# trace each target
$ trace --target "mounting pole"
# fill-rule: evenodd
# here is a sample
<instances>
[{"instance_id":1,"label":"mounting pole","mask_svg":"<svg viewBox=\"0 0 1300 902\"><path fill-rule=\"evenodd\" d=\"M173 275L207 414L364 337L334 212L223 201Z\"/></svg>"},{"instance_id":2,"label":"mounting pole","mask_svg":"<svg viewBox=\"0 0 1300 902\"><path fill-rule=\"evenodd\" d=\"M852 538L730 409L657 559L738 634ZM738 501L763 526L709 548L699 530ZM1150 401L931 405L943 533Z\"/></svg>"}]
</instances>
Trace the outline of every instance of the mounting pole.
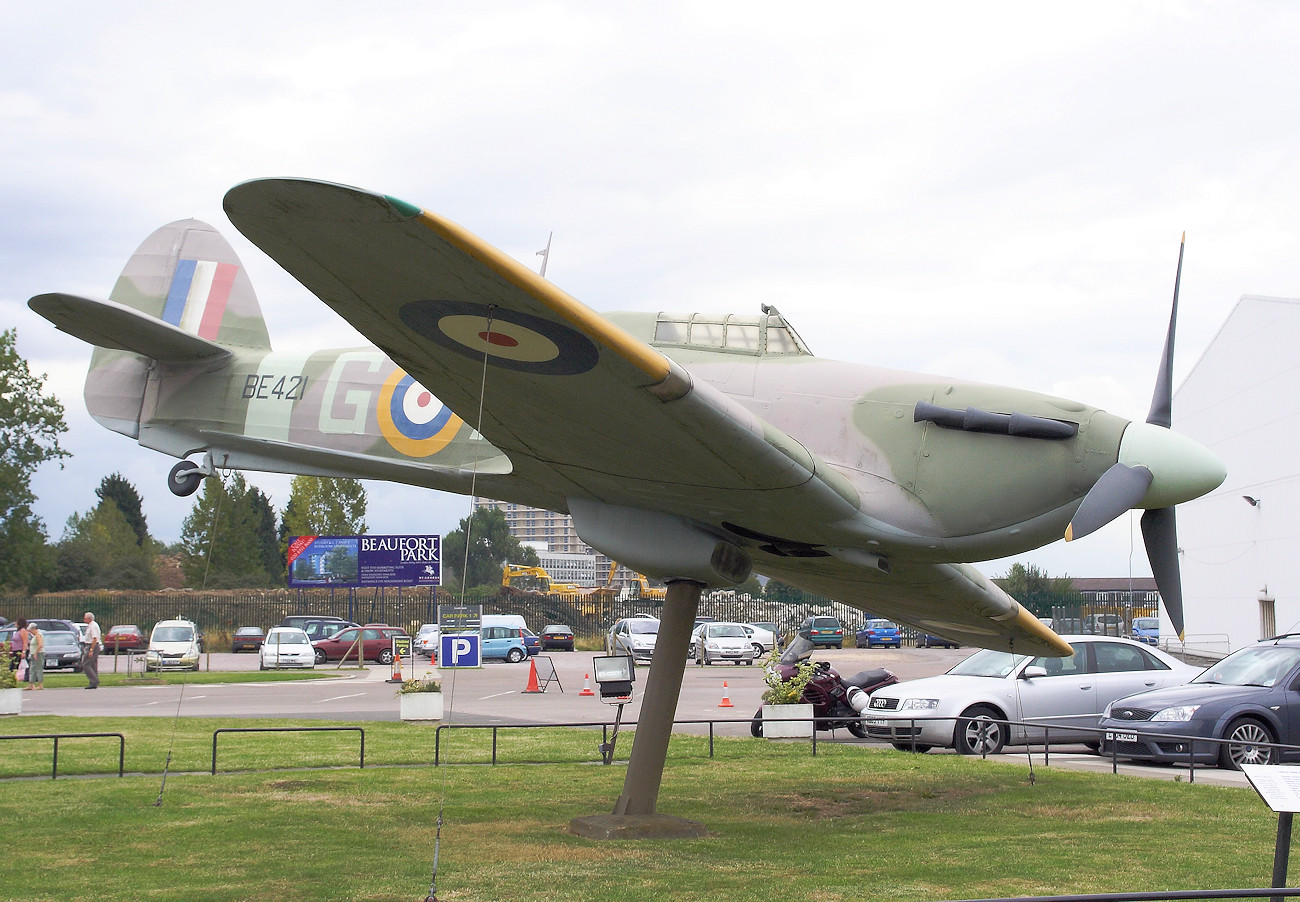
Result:
<instances>
[{"instance_id":1,"label":"mounting pole","mask_svg":"<svg viewBox=\"0 0 1300 902\"><path fill-rule=\"evenodd\" d=\"M605 839L700 837L708 833L701 823L656 813L656 805L685 667L690 637L703 585L693 580L670 578L642 705L637 720L636 733L625 779L625 785L612 814L576 818L570 822L570 832L590 838Z\"/></svg>"}]
</instances>

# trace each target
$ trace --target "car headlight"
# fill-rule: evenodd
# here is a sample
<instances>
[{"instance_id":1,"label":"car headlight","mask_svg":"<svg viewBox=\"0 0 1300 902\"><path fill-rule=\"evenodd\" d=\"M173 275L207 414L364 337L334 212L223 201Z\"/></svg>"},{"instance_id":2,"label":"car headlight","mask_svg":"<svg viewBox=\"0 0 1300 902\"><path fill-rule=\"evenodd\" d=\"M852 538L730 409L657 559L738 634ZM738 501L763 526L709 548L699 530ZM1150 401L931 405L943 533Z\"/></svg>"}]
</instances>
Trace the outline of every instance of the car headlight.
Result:
<instances>
[{"instance_id":1,"label":"car headlight","mask_svg":"<svg viewBox=\"0 0 1300 902\"><path fill-rule=\"evenodd\" d=\"M1152 716L1151 721L1168 722L1189 722L1201 705L1182 705L1168 707L1157 712Z\"/></svg>"},{"instance_id":2,"label":"car headlight","mask_svg":"<svg viewBox=\"0 0 1300 902\"><path fill-rule=\"evenodd\" d=\"M907 698L902 701L897 710L933 710L939 707L940 700L936 699L920 698Z\"/></svg>"}]
</instances>

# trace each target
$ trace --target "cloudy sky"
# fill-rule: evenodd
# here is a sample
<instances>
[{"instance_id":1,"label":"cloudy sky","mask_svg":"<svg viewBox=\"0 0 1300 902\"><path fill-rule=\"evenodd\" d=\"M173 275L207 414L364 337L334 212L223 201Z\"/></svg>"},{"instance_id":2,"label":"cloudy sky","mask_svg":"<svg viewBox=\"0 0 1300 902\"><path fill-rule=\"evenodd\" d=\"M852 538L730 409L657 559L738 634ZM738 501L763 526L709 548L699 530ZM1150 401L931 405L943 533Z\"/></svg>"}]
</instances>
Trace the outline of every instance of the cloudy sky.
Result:
<instances>
[{"instance_id":1,"label":"cloudy sky","mask_svg":"<svg viewBox=\"0 0 1300 902\"><path fill-rule=\"evenodd\" d=\"M232 229L221 210L223 192L246 178L291 175L348 183L394 195L450 217L529 265L554 231L548 278L596 309L755 312L763 302L777 305L820 356L1009 384L1069 397L1144 419L1166 326L1180 233L1187 233L1176 378L1182 381L1242 293L1300 297L1300 53L1300 7L1283 2L988 3L538 2L6 4L0 43L0 325L18 328L19 350L67 407L69 462L37 474L38 512L57 539L69 514L92 508L100 478L119 470L141 491L152 533L175 541L193 499L173 499L163 481L172 461L95 425L80 400L88 349L27 310L26 298L48 290L106 296L127 257L156 226L193 216L225 232L250 271L278 350L357 345L360 337ZM1071 576L1150 575L1133 519L1067 547L1061 542L1022 560ZM371 482L371 532L444 532L469 512L466 499ZM249 474L282 507L288 478Z\"/></svg>"}]
</instances>

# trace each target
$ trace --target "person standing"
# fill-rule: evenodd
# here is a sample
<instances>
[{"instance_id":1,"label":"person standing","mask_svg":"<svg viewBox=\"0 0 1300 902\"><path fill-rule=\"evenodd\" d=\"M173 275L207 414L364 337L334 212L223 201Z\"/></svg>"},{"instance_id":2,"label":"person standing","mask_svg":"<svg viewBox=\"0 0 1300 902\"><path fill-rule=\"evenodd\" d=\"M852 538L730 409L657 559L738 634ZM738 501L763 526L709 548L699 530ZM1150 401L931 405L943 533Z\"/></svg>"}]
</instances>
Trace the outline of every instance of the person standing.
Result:
<instances>
[{"instance_id":1,"label":"person standing","mask_svg":"<svg viewBox=\"0 0 1300 902\"><path fill-rule=\"evenodd\" d=\"M83 653L82 660L83 670L88 679L89 684L84 688L95 689L99 687L99 677L97 669L99 653L102 647L102 636L100 628L91 612L86 612L83 619L87 626L83 643Z\"/></svg>"},{"instance_id":2,"label":"person standing","mask_svg":"<svg viewBox=\"0 0 1300 902\"><path fill-rule=\"evenodd\" d=\"M28 683L27 690L38 689L43 689L44 648L45 644L43 634L35 624L29 624L27 632L28 666Z\"/></svg>"},{"instance_id":3,"label":"person standing","mask_svg":"<svg viewBox=\"0 0 1300 902\"><path fill-rule=\"evenodd\" d=\"M18 671L20 664L25 660L28 634L28 621L24 618L19 618L16 622L16 629L12 635L10 642L10 653L9 666L11 670Z\"/></svg>"}]
</instances>

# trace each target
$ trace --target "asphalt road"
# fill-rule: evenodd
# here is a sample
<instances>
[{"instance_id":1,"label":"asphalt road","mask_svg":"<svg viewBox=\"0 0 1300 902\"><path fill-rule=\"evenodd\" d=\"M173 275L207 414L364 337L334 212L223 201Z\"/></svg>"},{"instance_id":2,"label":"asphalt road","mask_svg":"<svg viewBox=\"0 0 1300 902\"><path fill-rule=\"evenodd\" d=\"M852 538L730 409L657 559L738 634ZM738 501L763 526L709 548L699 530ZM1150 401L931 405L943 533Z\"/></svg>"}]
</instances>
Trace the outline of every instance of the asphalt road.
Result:
<instances>
[{"instance_id":1,"label":"asphalt road","mask_svg":"<svg viewBox=\"0 0 1300 902\"><path fill-rule=\"evenodd\" d=\"M22 715L266 718L357 721L398 719L398 704L390 666L371 665L362 669L325 664L316 670L335 675L332 679L260 683L106 687L93 691L66 689L24 694ZM542 693L527 693L530 665L488 661L481 669L442 670L447 723L481 724L572 723L613 723L615 708L596 697L580 695L592 670L593 652L552 652L547 655L559 679ZM760 706L764 687L762 667L726 664L704 667L688 662L676 713L677 731L706 733L709 725L682 721L732 721L714 723L715 735L749 735L749 720ZM820 651L813 658L828 661L843 675L882 666L904 681L942 673L971 653L971 649L901 649L832 649ZM1052 748L1050 766L1109 773L1112 763L1076 745ZM257 670L256 654L213 653L205 657L201 669L217 671ZM1119 772L1167 780L1189 780L1186 768L1120 765ZM1198 767L1195 782L1247 786L1241 773ZM638 667L633 701L624 708L623 723L636 721L649 668ZM423 676L431 670L426 658L404 662L404 678ZM819 734L819 741L857 741L843 731ZM1021 747L999 757L1024 763L1031 759ZM1036 767L1043 764L1042 748L1036 747L1031 757ZM113 658L101 660L101 673L113 672Z\"/></svg>"}]
</instances>

